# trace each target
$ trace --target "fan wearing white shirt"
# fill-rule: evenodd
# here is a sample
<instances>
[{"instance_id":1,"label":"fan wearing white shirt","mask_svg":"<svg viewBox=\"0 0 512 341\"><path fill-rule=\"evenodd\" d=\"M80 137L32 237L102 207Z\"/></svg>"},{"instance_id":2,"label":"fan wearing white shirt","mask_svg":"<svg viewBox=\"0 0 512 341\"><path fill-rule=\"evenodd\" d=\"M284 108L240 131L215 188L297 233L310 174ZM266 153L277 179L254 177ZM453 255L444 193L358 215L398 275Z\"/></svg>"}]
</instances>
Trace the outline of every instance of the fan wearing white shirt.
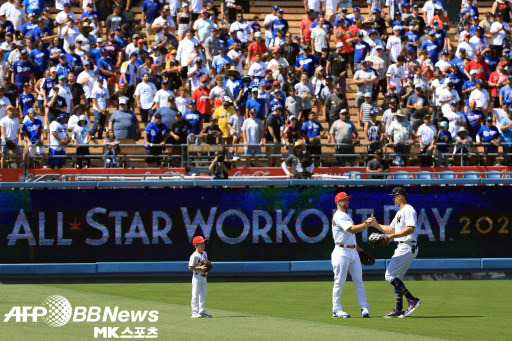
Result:
<instances>
[{"instance_id":1,"label":"fan wearing white shirt","mask_svg":"<svg viewBox=\"0 0 512 341\"><path fill-rule=\"evenodd\" d=\"M503 14L498 12L498 20L493 23L490 28L490 33L493 38L493 44L491 47L493 51L495 56L501 56L502 54L504 42L507 36L511 30L509 24L503 21Z\"/></svg>"},{"instance_id":2,"label":"fan wearing white shirt","mask_svg":"<svg viewBox=\"0 0 512 341\"><path fill-rule=\"evenodd\" d=\"M391 85L396 85L396 92L400 94L402 83L406 78L406 74L403 65L405 61L405 57L400 55L397 58L397 59L395 64L390 65L387 72L387 82L388 86Z\"/></svg>"},{"instance_id":3,"label":"fan wearing white shirt","mask_svg":"<svg viewBox=\"0 0 512 341\"><path fill-rule=\"evenodd\" d=\"M164 107L169 107L169 103L173 103L175 95L174 94L169 88L168 90L168 85L167 81L162 81L161 85L161 89L157 91L154 97L153 102L154 103L153 108L157 110L158 109Z\"/></svg>"},{"instance_id":4,"label":"fan wearing white shirt","mask_svg":"<svg viewBox=\"0 0 512 341\"><path fill-rule=\"evenodd\" d=\"M421 155L420 159L421 167L431 167L433 159L432 160L432 155L435 154L436 148L435 141L436 143L437 129L432 124L430 115L426 115L424 118L424 122L418 129L416 136L418 141L420 145Z\"/></svg>"},{"instance_id":5,"label":"fan wearing white shirt","mask_svg":"<svg viewBox=\"0 0 512 341\"><path fill-rule=\"evenodd\" d=\"M91 131L91 136L95 135L98 129L98 138L101 139L105 128L106 118L108 113L107 108L110 102L109 97L110 99L108 88L104 87L105 79L103 76L99 76L93 88L92 93L92 97L94 113L94 123L93 127Z\"/></svg>"},{"instance_id":6,"label":"fan wearing white shirt","mask_svg":"<svg viewBox=\"0 0 512 341\"><path fill-rule=\"evenodd\" d=\"M21 1L19 0L15 0L14 5L11 9L6 12L7 20L12 21L10 22L13 24L15 32L19 32L25 20L26 15L22 7L21 6Z\"/></svg>"},{"instance_id":7,"label":"fan wearing white shirt","mask_svg":"<svg viewBox=\"0 0 512 341\"><path fill-rule=\"evenodd\" d=\"M476 107L481 110L485 112L489 109L490 109L490 98L489 94L487 90L483 88L483 82L481 79L477 79L479 80L476 80L476 87L471 93L469 97L469 100L470 104L473 100L476 104Z\"/></svg>"},{"instance_id":8,"label":"fan wearing white shirt","mask_svg":"<svg viewBox=\"0 0 512 341\"><path fill-rule=\"evenodd\" d=\"M389 57L392 62L397 62L397 57L401 54L402 46L400 35L401 26L394 25L393 30L393 36L389 37L386 45L386 49Z\"/></svg>"},{"instance_id":9,"label":"fan wearing white shirt","mask_svg":"<svg viewBox=\"0 0 512 341\"><path fill-rule=\"evenodd\" d=\"M454 88L453 82L449 81L448 81L446 87L436 90L437 93L438 91L439 97L439 103L443 112L449 109L451 105L455 105L457 107L460 101L460 97L458 93Z\"/></svg>"},{"instance_id":10,"label":"fan wearing white shirt","mask_svg":"<svg viewBox=\"0 0 512 341\"><path fill-rule=\"evenodd\" d=\"M170 34L176 30L176 25L174 21L170 15L170 8L168 4L165 4L161 11L161 16L157 17L153 22L151 27L154 32L156 32L156 44L158 45L166 40L166 34Z\"/></svg>"},{"instance_id":11,"label":"fan wearing white shirt","mask_svg":"<svg viewBox=\"0 0 512 341\"><path fill-rule=\"evenodd\" d=\"M67 24L70 19L70 18L75 21L78 21L75 15L70 9L71 5L69 3L65 3L67 4L64 4L63 10L56 15L55 20L56 23L59 28L59 38L63 38L62 34L62 30L65 24Z\"/></svg>"},{"instance_id":12,"label":"fan wearing white shirt","mask_svg":"<svg viewBox=\"0 0 512 341\"><path fill-rule=\"evenodd\" d=\"M20 141L20 131L21 127L18 118L16 117L17 111L12 105L7 108L7 115L0 119L0 131L2 147L2 156L0 162L0 167L5 169L5 162L9 155L9 151L12 151L15 155L17 167L20 168L21 162L21 149L18 145Z\"/></svg>"},{"instance_id":13,"label":"fan wearing white shirt","mask_svg":"<svg viewBox=\"0 0 512 341\"><path fill-rule=\"evenodd\" d=\"M140 109L141 119L143 123L147 123L149 118L152 114L153 99L157 91L156 87L153 83L149 82L149 73L144 73L142 77L142 82L138 84L136 88L134 93L136 102L136 106Z\"/></svg>"},{"instance_id":14,"label":"fan wearing white shirt","mask_svg":"<svg viewBox=\"0 0 512 341\"><path fill-rule=\"evenodd\" d=\"M90 155L89 147L86 145L89 143L90 137L89 133L90 127L87 125L88 121L87 117L84 115L80 115L78 122L75 126L72 131L72 139L77 147L76 150L77 159L76 164L76 168L81 168L85 165L86 169L90 167L91 162L90 158L83 157Z\"/></svg>"}]
</instances>

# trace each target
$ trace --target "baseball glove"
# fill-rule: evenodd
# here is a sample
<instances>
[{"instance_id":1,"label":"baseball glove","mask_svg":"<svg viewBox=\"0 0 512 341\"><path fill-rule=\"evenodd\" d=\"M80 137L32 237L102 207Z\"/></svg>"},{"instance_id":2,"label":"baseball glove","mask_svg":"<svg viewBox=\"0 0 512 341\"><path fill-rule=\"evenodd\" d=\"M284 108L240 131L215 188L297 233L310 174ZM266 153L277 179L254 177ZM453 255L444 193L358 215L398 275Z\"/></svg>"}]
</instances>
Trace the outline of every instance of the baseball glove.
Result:
<instances>
[{"instance_id":1,"label":"baseball glove","mask_svg":"<svg viewBox=\"0 0 512 341\"><path fill-rule=\"evenodd\" d=\"M368 265L370 266L375 264L375 258L369 253L363 249L359 249L358 252L360 259L362 265Z\"/></svg>"},{"instance_id":2,"label":"baseball glove","mask_svg":"<svg viewBox=\"0 0 512 341\"><path fill-rule=\"evenodd\" d=\"M380 233L372 233L369 238L369 243L373 246L380 246L385 245L389 242L388 241L385 235Z\"/></svg>"},{"instance_id":3,"label":"baseball glove","mask_svg":"<svg viewBox=\"0 0 512 341\"><path fill-rule=\"evenodd\" d=\"M204 265L206 268L207 269L203 271L205 272L209 272L213 267L213 265L211 261L207 260L205 262L204 260Z\"/></svg>"}]
</instances>

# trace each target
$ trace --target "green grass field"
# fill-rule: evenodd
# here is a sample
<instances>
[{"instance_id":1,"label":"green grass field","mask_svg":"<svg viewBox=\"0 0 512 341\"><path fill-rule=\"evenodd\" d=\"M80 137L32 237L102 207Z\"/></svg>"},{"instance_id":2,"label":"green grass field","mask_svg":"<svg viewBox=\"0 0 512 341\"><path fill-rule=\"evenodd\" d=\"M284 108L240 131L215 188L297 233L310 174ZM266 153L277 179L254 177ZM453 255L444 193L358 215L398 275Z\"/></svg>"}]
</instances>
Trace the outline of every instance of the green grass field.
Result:
<instances>
[{"instance_id":1,"label":"green grass field","mask_svg":"<svg viewBox=\"0 0 512 341\"><path fill-rule=\"evenodd\" d=\"M331 314L331 282L260 282L238 283L209 283L207 303L208 312L214 315L214 319L190 319L190 305L191 285L187 283L167 284L94 284L0 285L1 340L93 340L93 326L109 326L130 327L133 331L135 326L158 327L159 340L407 340L449 339L454 340L511 340L510 326L512 301L509 294L511 281L483 281L412 281L407 283L410 290L425 301L412 316L404 319L382 319L382 315L388 312L394 305L393 291L390 285L384 282L365 282L370 305L371 319L361 319L354 288L349 281L344 290L343 309L353 315L351 319L332 319ZM159 320L155 323L69 323L62 327L56 328L49 327L41 321L37 323L3 323L4 316L13 305L26 306L39 305L48 295L60 295L66 297L73 306L118 306L124 310L159 310Z\"/></svg>"}]
</instances>

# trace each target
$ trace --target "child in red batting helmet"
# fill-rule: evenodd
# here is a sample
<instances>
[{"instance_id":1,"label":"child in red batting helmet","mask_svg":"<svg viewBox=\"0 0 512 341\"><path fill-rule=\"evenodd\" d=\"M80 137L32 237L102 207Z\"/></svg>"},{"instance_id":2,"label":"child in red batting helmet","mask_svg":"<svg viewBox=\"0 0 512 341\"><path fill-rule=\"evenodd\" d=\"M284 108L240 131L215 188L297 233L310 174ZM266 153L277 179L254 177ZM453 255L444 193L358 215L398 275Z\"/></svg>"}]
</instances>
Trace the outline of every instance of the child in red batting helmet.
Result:
<instances>
[{"instance_id":1,"label":"child in red batting helmet","mask_svg":"<svg viewBox=\"0 0 512 341\"><path fill-rule=\"evenodd\" d=\"M192 244L196 250L191 256L189 261L188 268L193 271L192 284L192 299L191 303L192 311L192 318L210 318L213 316L206 313L205 305L207 293L207 275L205 263L208 259L205 247L207 240L199 235L193 238Z\"/></svg>"}]
</instances>

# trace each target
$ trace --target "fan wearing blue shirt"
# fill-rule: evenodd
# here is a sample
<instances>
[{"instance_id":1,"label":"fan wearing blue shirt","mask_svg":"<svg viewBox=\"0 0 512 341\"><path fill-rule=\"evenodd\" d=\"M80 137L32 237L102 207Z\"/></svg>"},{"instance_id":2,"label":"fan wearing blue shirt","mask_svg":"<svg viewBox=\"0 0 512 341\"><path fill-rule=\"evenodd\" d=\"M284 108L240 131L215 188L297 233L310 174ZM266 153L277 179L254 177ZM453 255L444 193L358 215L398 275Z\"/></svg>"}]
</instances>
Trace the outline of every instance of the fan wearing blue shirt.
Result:
<instances>
[{"instance_id":1,"label":"fan wearing blue shirt","mask_svg":"<svg viewBox=\"0 0 512 341\"><path fill-rule=\"evenodd\" d=\"M476 87L476 78L477 72L476 70L472 70L471 72L470 70L470 75L471 79L465 81L462 88L462 92L463 94L466 98L465 106L469 108L469 98L471 93Z\"/></svg>"},{"instance_id":2,"label":"fan wearing blue shirt","mask_svg":"<svg viewBox=\"0 0 512 341\"><path fill-rule=\"evenodd\" d=\"M29 109L27 113L29 118L23 123L22 132L32 145L41 142L41 138L43 130L43 123L39 119L35 117L35 113L34 109Z\"/></svg>"},{"instance_id":3,"label":"fan wearing blue shirt","mask_svg":"<svg viewBox=\"0 0 512 341\"><path fill-rule=\"evenodd\" d=\"M488 144L489 145L484 145L485 156L485 162L487 166L494 166L495 161L497 156L490 156L486 154L491 153L498 153L498 147L493 144L489 144L494 140L499 141L500 137L500 133L496 126L492 126L492 116L490 116L485 119L485 124L481 126L477 133L477 141Z\"/></svg>"},{"instance_id":4,"label":"fan wearing blue shirt","mask_svg":"<svg viewBox=\"0 0 512 341\"><path fill-rule=\"evenodd\" d=\"M31 51L29 55L29 59L35 66L36 78L42 78L44 74L44 71L48 68L49 53L48 49L44 45L42 41L38 41L36 48Z\"/></svg>"},{"instance_id":5,"label":"fan wearing blue shirt","mask_svg":"<svg viewBox=\"0 0 512 341\"><path fill-rule=\"evenodd\" d=\"M315 69L319 66L319 62L317 57L315 55L311 54L311 50L308 44L304 47L304 55L302 55L298 58L297 59L296 64L296 68L300 68L302 72L306 72L310 78L314 76Z\"/></svg>"},{"instance_id":6,"label":"fan wearing blue shirt","mask_svg":"<svg viewBox=\"0 0 512 341\"><path fill-rule=\"evenodd\" d=\"M30 80L34 80L35 76L34 74L35 70L34 66L28 60L28 52L26 48L21 51L21 60L17 60L12 66L11 70L14 75L14 83L18 88L22 88L23 84L29 82Z\"/></svg>"},{"instance_id":7,"label":"fan wearing blue shirt","mask_svg":"<svg viewBox=\"0 0 512 341\"><path fill-rule=\"evenodd\" d=\"M468 123L469 132L472 138L476 138L475 137L479 130L485 117L484 113L476 108L476 103L473 101L470 105L469 110L467 110L464 114Z\"/></svg>"},{"instance_id":8,"label":"fan wearing blue shirt","mask_svg":"<svg viewBox=\"0 0 512 341\"><path fill-rule=\"evenodd\" d=\"M499 90L500 105L507 105L509 108L512 107L512 76L507 77L507 84Z\"/></svg>"},{"instance_id":9,"label":"fan wearing blue shirt","mask_svg":"<svg viewBox=\"0 0 512 341\"><path fill-rule=\"evenodd\" d=\"M46 4L44 0L22 0L24 1L20 4L25 8L25 12L29 15L32 14L36 15L40 15L42 13L43 9L46 5Z\"/></svg>"},{"instance_id":10,"label":"fan wearing blue shirt","mask_svg":"<svg viewBox=\"0 0 512 341\"><path fill-rule=\"evenodd\" d=\"M165 148L165 142L169 135L169 129L166 125L162 123L161 115L158 113L153 116L152 121L146 126L144 135L146 152L150 156L146 158L146 162L148 167L153 164L156 164L156 166L160 166L161 160L161 156Z\"/></svg>"},{"instance_id":11,"label":"fan wearing blue shirt","mask_svg":"<svg viewBox=\"0 0 512 341\"><path fill-rule=\"evenodd\" d=\"M196 105L195 101L189 99L187 107L188 110L184 113L183 118L186 121L191 125L192 129L192 133L197 136L199 136L201 131L201 113L196 109Z\"/></svg>"},{"instance_id":12,"label":"fan wearing blue shirt","mask_svg":"<svg viewBox=\"0 0 512 341\"><path fill-rule=\"evenodd\" d=\"M308 152L313 155L321 155L321 138L325 134L324 130L322 126L316 119L315 113L311 112L308 117L308 121L304 122L301 128L301 132L302 136L306 139ZM315 166L318 166L318 157L314 157Z\"/></svg>"},{"instance_id":13,"label":"fan wearing blue shirt","mask_svg":"<svg viewBox=\"0 0 512 341\"><path fill-rule=\"evenodd\" d=\"M451 65L456 65L462 78L466 81L468 79L464 72L465 64L464 66L464 61L466 57L466 50L463 48L462 47L459 51L460 58L456 56L456 57L452 59L451 63L453 64Z\"/></svg>"},{"instance_id":14,"label":"fan wearing blue shirt","mask_svg":"<svg viewBox=\"0 0 512 341\"><path fill-rule=\"evenodd\" d=\"M159 2L155 0L149 0L144 2L142 9L144 16L144 20L146 24L147 25L151 25L156 18L160 15L160 8L161 6Z\"/></svg>"},{"instance_id":15,"label":"fan wearing blue shirt","mask_svg":"<svg viewBox=\"0 0 512 341\"><path fill-rule=\"evenodd\" d=\"M251 88L251 98L248 99L246 103L247 117L249 114L250 110L255 110L257 114L257 118L261 119L259 120L264 120L265 116L265 100L260 98L258 98L258 94L259 90L257 86Z\"/></svg>"},{"instance_id":16,"label":"fan wearing blue shirt","mask_svg":"<svg viewBox=\"0 0 512 341\"><path fill-rule=\"evenodd\" d=\"M232 59L225 54L225 50L223 47L219 47L218 51L219 53L218 55L214 57L212 63L212 67L215 72L215 75L218 74L222 73L223 69L226 65L234 65L234 63Z\"/></svg>"},{"instance_id":17,"label":"fan wearing blue shirt","mask_svg":"<svg viewBox=\"0 0 512 341\"><path fill-rule=\"evenodd\" d=\"M38 27L38 25L36 21L35 23L35 18L36 14L28 14L28 16L27 16L29 21L22 25L20 29L20 33L24 36L26 36L27 32L28 32Z\"/></svg>"},{"instance_id":18,"label":"fan wearing blue shirt","mask_svg":"<svg viewBox=\"0 0 512 341\"><path fill-rule=\"evenodd\" d=\"M426 50L429 55L433 65L439 60L438 56L440 51L441 51L441 48L438 43L435 34L437 33L433 32L429 32L429 41L427 41L422 45L420 49L422 50Z\"/></svg>"},{"instance_id":19,"label":"fan wearing blue shirt","mask_svg":"<svg viewBox=\"0 0 512 341\"><path fill-rule=\"evenodd\" d=\"M278 19L272 21L270 25L270 29L272 33L273 38L277 38L277 32L279 31L283 31L285 36L289 29L289 25L287 20L283 19L282 10L278 12Z\"/></svg>"},{"instance_id":20,"label":"fan wearing blue shirt","mask_svg":"<svg viewBox=\"0 0 512 341\"><path fill-rule=\"evenodd\" d=\"M502 119L499 123L501 132L502 144L503 151L504 157L504 164L507 166L512 166L512 111L507 111L507 117Z\"/></svg>"},{"instance_id":21,"label":"fan wearing blue shirt","mask_svg":"<svg viewBox=\"0 0 512 341\"><path fill-rule=\"evenodd\" d=\"M362 40L363 36L361 32L359 35L358 33L359 41L354 44L354 63L357 64L361 63L371 51L371 48L369 44Z\"/></svg>"},{"instance_id":22,"label":"fan wearing blue shirt","mask_svg":"<svg viewBox=\"0 0 512 341\"><path fill-rule=\"evenodd\" d=\"M67 61L66 54L62 54L59 56L59 60L60 62L57 66L57 75L60 76L62 75L67 79L68 74L73 72L73 68L72 67Z\"/></svg>"},{"instance_id":23,"label":"fan wearing blue shirt","mask_svg":"<svg viewBox=\"0 0 512 341\"><path fill-rule=\"evenodd\" d=\"M23 86L23 92L18 96L18 100L17 102L19 110L21 117L25 117L27 114L29 109L30 109L34 106L35 102L35 98L30 92L30 87L29 83L25 83Z\"/></svg>"}]
</instances>

